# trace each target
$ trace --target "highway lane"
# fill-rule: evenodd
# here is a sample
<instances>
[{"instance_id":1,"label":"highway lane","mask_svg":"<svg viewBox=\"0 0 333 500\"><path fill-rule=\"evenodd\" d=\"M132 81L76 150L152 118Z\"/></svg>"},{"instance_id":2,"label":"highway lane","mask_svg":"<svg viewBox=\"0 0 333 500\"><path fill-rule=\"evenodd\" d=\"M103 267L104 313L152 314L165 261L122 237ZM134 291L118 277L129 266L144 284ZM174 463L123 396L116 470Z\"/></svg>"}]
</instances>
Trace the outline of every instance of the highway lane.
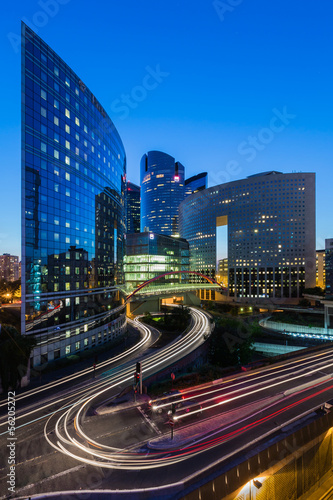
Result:
<instances>
[{"instance_id":1,"label":"highway lane","mask_svg":"<svg viewBox=\"0 0 333 500\"><path fill-rule=\"evenodd\" d=\"M303 365L298 363L298 368L293 367L294 372L291 377L289 367L284 366L275 372L269 383L266 379L270 369L257 373L257 378L264 379L260 382L254 377L248 377L247 385L239 388L224 388L219 390L214 388L215 396L211 397L211 390L203 392L195 398L202 404L202 409L191 410L192 415L197 412L201 415L209 412L212 417L211 410L220 411L223 404L226 412L236 408L250 404L259 396L260 400L279 393L282 398L289 398L289 392L297 392L299 387L303 390L308 390L308 385L314 394L306 400L311 405L317 385L333 382L330 380L333 369L333 359L331 353L327 352L321 355L313 355L310 360L303 360ZM93 398L81 405L79 404L64 416L63 421L59 421L57 432L58 445L64 453L68 452L70 456L75 456L88 463L103 464L103 467L107 467L132 470L172 465L206 450L207 446L200 446L199 450L193 447L185 453L161 453L147 458L146 453L134 452L126 453L121 449L104 445L103 443L96 441L95 437L85 433L81 424L84 420L84 409L92 402ZM332 390L332 385L327 390L321 393L322 397L326 398L333 395ZM66 424L74 418L74 428L69 429ZM87 459L82 456L88 453L92 454L94 459ZM66 451L66 444L72 449ZM185 414L183 418L187 418L190 414ZM207 445L210 448L217 445ZM73 453L73 447L78 449ZM89 441L89 448L85 445ZM95 447L97 451L90 448Z\"/></svg>"},{"instance_id":2,"label":"highway lane","mask_svg":"<svg viewBox=\"0 0 333 500\"><path fill-rule=\"evenodd\" d=\"M63 401L57 392L51 400L46 400L37 408L30 408L28 404L24 413L21 405L16 434L18 454L18 467L29 462L37 464L42 461L47 470L57 469L63 471L70 462L73 466L73 461L53 451L46 440L41 438L41 426L50 415L54 415L53 419L57 418L61 406L66 409L70 408L78 398L82 402L98 393L106 391L109 397L118 393L120 389L132 382L135 363L132 361L121 365L115 370L106 370L105 375L97 378L92 382L90 387L76 388L74 401L72 392L68 396L65 392ZM144 360L143 365L147 371L152 373L192 350L203 341L203 331L197 332L199 319L195 319L189 333L174 343L177 347L166 346L163 350L165 354L164 362L156 355L156 351ZM0 427L2 439L6 439L7 422L3 420ZM0 469L0 485L5 479L6 466ZM18 485L23 486L25 481L32 481L21 472L20 479L24 482ZM55 390L59 387L57 382L49 385L48 389ZM5 464L4 447L2 447L1 458ZM27 435L31 436L30 445L26 447ZM206 317L204 328L206 332L209 325ZM28 400L23 395L19 397L22 406L22 400ZM31 396L36 396L36 391L29 391ZM146 331L145 324L138 327ZM48 461L52 462L51 466L44 464ZM57 458L57 465L55 465L54 454ZM198 318L198 312L192 314ZM55 431L51 430L51 434Z\"/></svg>"},{"instance_id":3,"label":"highway lane","mask_svg":"<svg viewBox=\"0 0 333 500\"><path fill-rule=\"evenodd\" d=\"M304 354L290 363L286 362L227 378L222 381L182 392L186 397L199 399L205 409L198 422L207 426L206 432L189 445L185 444L178 449L153 451L146 446L147 439L160 438L165 432L169 437L170 429L166 430L165 419L153 418L156 429L147 422L148 406L129 410L128 416L123 412L109 416L89 416L89 408L96 403L95 393L87 391L80 402L70 408L56 414L50 420L45 429L46 436L57 450L61 449L64 461L73 464L83 464L89 469L93 463L105 472L107 466L112 468L112 482L107 473L103 481L103 487L123 488L130 484L150 487L174 482L197 471L236 453L241 447L248 446L268 432L273 433L286 422L332 398L332 375L333 356L329 350L315 354ZM205 324L198 311L194 314L197 333L192 334L191 340L185 339L166 348L163 363L160 357L161 353L156 353L144 361L143 367L145 374L173 360L172 355L177 356L186 343L185 351L201 343ZM269 397L280 393L280 399L273 404L255 411L243 418L234 418L231 423L210 430L209 424L222 409L224 414L242 408L259 398ZM99 393L99 402L108 396L113 384L130 381L133 376L133 368L127 372L126 367L116 375L112 373L108 389L103 388ZM176 433L189 426L185 422L176 424ZM163 474L152 474L151 467L163 467ZM57 483L68 489L66 479ZM297 392L289 394L288 390L297 388ZM301 387L308 382L313 387ZM52 453L50 446L48 451L51 461ZM216 401L221 396L223 403Z\"/></svg>"},{"instance_id":4,"label":"highway lane","mask_svg":"<svg viewBox=\"0 0 333 500\"><path fill-rule=\"evenodd\" d=\"M155 332L152 336L151 329L129 319L127 320L141 331L141 338L139 342L122 353L98 364L98 370L94 379L94 369L90 367L79 371L72 375L66 376L60 379L37 388L28 390L22 393L17 394L15 398L16 408L16 421L23 425L36 417L41 410L45 414L45 409L49 408L49 412L52 414L54 406L63 406L66 401L70 401L80 395L86 393L90 386L97 391L106 386L108 382L108 374L111 369L116 370L126 365L134 366L136 358L141 355L156 341L157 337ZM7 400L3 400L0 404L0 436L6 432L7 418ZM97 377L97 373L106 373L102 380Z\"/></svg>"}]
</instances>

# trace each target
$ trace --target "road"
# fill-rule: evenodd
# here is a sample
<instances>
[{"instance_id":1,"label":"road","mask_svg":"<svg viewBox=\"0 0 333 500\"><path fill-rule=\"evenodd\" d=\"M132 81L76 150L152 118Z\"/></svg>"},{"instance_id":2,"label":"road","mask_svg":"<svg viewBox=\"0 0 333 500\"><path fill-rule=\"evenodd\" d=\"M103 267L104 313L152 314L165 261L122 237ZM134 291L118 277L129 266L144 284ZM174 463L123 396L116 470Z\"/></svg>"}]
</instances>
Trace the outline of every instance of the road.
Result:
<instances>
[{"instance_id":1,"label":"road","mask_svg":"<svg viewBox=\"0 0 333 500\"><path fill-rule=\"evenodd\" d=\"M28 494L49 491L76 489L103 489L118 490L152 488L156 493L163 490L163 486L177 483L212 470L224 461L243 453L264 438L270 438L300 418L315 417L314 411L333 397L333 354L329 348L317 353L306 354L292 360L233 376L198 387L188 389L149 404L148 398L142 398L135 403L129 399L118 400L118 405L110 398L123 387L131 382L133 375L133 362L121 366L106 373L107 384L103 385L103 376L94 382L69 405L67 399L62 409L51 415L44 426L42 437L40 424L30 422L26 429L31 429L31 437L39 442L38 456L35 449L27 449L25 458L34 464L34 473L24 480L29 483L19 493ZM192 309L193 324L189 333L163 349L145 356L142 361L143 372L148 375L174 361L201 343L209 325L206 317L199 311ZM169 417L167 413L172 403L183 406L174 415L174 440L170 439ZM94 411L102 405L104 409L108 407L109 411L96 415Z\"/></svg>"},{"instance_id":2,"label":"road","mask_svg":"<svg viewBox=\"0 0 333 500\"><path fill-rule=\"evenodd\" d=\"M59 474L65 477L67 486L75 484L74 475L66 474L67 469L77 469L79 462L66 457L61 453L54 451L44 436L45 421L51 418L49 425L60 415L62 411L72 408L76 401L88 401L93 395L95 400L98 404L99 398L113 397L120 392L127 386L132 383L134 369L136 360L142 360L143 368L147 374L155 372L194 349L203 342L203 331L199 329L198 334L198 320L194 319L190 332L182 338L173 343L174 347L167 346L163 349L164 355L163 359L156 353L156 349L151 349L152 353L144 358L143 344L151 336L150 329L143 325L138 326L144 332L141 344L127 354L127 361L123 357L104 364L104 369L98 377L81 382L83 375L91 377L92 369L90 368L63 380L51 383L42 388L32 390L18 396L16 400L16 477L18 490L26 487L29 494L35 489L34 483L39 486L42 480L55 474ZM0 437L2 441L0 478L1 492L6 490L6 476L8 472L5 443L10 437L7 431L8 426L6 414L0 418ZM0 408L5 413L7 402L2 402ZM209 326L205 316L205 333ZM54 433L56 429L51 429L46 435ZM193 312L194 318L199 317L199 313ZM72 388L67 386L73 384Z\"/></svg>"}]
</instances>

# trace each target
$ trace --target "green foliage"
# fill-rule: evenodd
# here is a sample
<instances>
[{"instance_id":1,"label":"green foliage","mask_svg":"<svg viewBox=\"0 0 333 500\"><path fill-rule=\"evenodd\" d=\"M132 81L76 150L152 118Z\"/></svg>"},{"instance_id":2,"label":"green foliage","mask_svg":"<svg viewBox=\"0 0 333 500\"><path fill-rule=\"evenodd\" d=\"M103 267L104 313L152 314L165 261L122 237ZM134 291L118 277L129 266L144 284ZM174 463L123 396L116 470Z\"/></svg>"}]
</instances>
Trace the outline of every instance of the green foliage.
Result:
<instances>
[{"instance_id":1,"label":"green foliage","mask_svg":"<svg viewBox=\"0 0 333 500\"><path fill-rule=\"evenodd\" d=\"M311 303L308 299L303 298L299 300L299 306L304 307L308 307L312 304Z\"/></svg>"},{"instance_id":2,"label":"green foliage","mask_svg":"<svg viewBox=\"0 0 333 500\"><path fill-rule=\"evenodd\" d=\"M153 317L149 312L144 314L143 321L148 324L160 328L169 332L180 332L184 331L187 327L190 321L191 317L189 309L185 307L174 307L170 308L165 308L163 315L157 317Z\"/></svg>"},{"instance_id":3,"label":"green foliage","mask_svg":"<svg viewBox=\"0 0 333 500\"><path fill-rule=\"evenodd\" d=\"M0 374L2 387L4 392L7 392L10 387L15 390L21 379L26 373L28 362L32 348L36 345L36 341L31 335L25 336L20 335L12 325L1 325L0 340Z\"/></svg>"},{"instance_id":4,"label":"green foliage","mask_svg":"<svg viewBox=\"0 0 333 500\"><path fill-rule=\"evenodd\" d=\"M325 290L317 286L316 287L304 289L303 294L306 294L320 296L324 297L325 295Z\"/></svg>"},{"instance_id":5,"label":"green foliage","mask_svg":"<svg viewBox=\"0 0 333 500\"><path fill-rule=\"evenodd\" d=\"M13 298L19 296L20 292L21 280L16 280L18 281L11 282L3 280L0 280L0 301L3 303L8 303L12 302Z\"/></svg>"},{"instance_id":6,"label":"green foliage","mask_svg":"<svg viewBox=\"0 0 333 500\"><path fill-rule=\"evenodd\" d=\"M223 317L217 320L215 328L210 338L209 359L211 364L221 367L227 367L245 364L251 361L253 352L253 334L257 330L256 326L251 327L237 318Z\"/></svg>"}]
</instances>

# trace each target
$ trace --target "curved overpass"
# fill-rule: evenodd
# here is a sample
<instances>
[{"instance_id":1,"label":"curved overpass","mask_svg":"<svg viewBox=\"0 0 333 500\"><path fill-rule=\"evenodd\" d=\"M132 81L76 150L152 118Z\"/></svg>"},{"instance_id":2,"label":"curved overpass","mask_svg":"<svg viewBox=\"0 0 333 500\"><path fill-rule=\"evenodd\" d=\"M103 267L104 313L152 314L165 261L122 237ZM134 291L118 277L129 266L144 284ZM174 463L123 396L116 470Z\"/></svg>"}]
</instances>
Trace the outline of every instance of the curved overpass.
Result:
<instances>
[{"instance_id":1,"label":"curved overpass","mask_svg":"<svg viewBox=\"0 0 333 500\"><path fill-rule=\"evenodd\" d=\"M138 292L155 281L161 278L169 275L180 274L187 274L199 276L205 279L212 284L217 286L224 291L228 289L219 283L214 279L203 274L199 272L193 271L181 271L173 271L167 272L155 277L148 280L141 284L131 293L126 297L126 302ZM193 287L198 289L198 284L194 282ZM168 291L172 291L172 286L168 287Z\"/></svg>"}]
</instances>

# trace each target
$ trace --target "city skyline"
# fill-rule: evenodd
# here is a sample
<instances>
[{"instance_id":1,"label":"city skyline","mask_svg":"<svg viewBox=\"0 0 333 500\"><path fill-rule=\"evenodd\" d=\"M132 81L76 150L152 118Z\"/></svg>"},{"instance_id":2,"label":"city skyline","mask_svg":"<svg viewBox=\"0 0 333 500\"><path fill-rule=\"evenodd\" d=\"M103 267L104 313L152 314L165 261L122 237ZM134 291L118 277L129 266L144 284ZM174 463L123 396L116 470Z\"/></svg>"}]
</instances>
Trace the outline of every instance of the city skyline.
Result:
<instances>
[{"instance_id":1,"label":"city skyline","mask_svg":"<svg viewBox=\"0 0 333 500\"><path fill-rule=\"evenodd\" d=\"M97 95L122 137L127 157L127 179L139 185L139 162L145 151L156 149L176 157L185 167L188 177L208 170L208 187L244 178L252 174L269 170L317 172L317 248L324 248L324 239L330 237L329 204L332 146L329 140L332 130L330 116L332 71L327 64L332 37L329 22L332 6L290 6L284 1L269 6L260 0L255 6L242 2L223 13L216 2L198 1L189 5L172 2L158 7L150 1L140 6L132 2L124 6L113 3L90 11L88 2L81 2L79 13L75 0L52 2L18 2L9 7L1 22L1 50L8 77L2 81L3 109L0 122L2 183L1 209L3 214L0 230L0 252L21 256L20 210L20 24L21 18L85 79L85 84Z\"/></svg>"}]
</instances>

